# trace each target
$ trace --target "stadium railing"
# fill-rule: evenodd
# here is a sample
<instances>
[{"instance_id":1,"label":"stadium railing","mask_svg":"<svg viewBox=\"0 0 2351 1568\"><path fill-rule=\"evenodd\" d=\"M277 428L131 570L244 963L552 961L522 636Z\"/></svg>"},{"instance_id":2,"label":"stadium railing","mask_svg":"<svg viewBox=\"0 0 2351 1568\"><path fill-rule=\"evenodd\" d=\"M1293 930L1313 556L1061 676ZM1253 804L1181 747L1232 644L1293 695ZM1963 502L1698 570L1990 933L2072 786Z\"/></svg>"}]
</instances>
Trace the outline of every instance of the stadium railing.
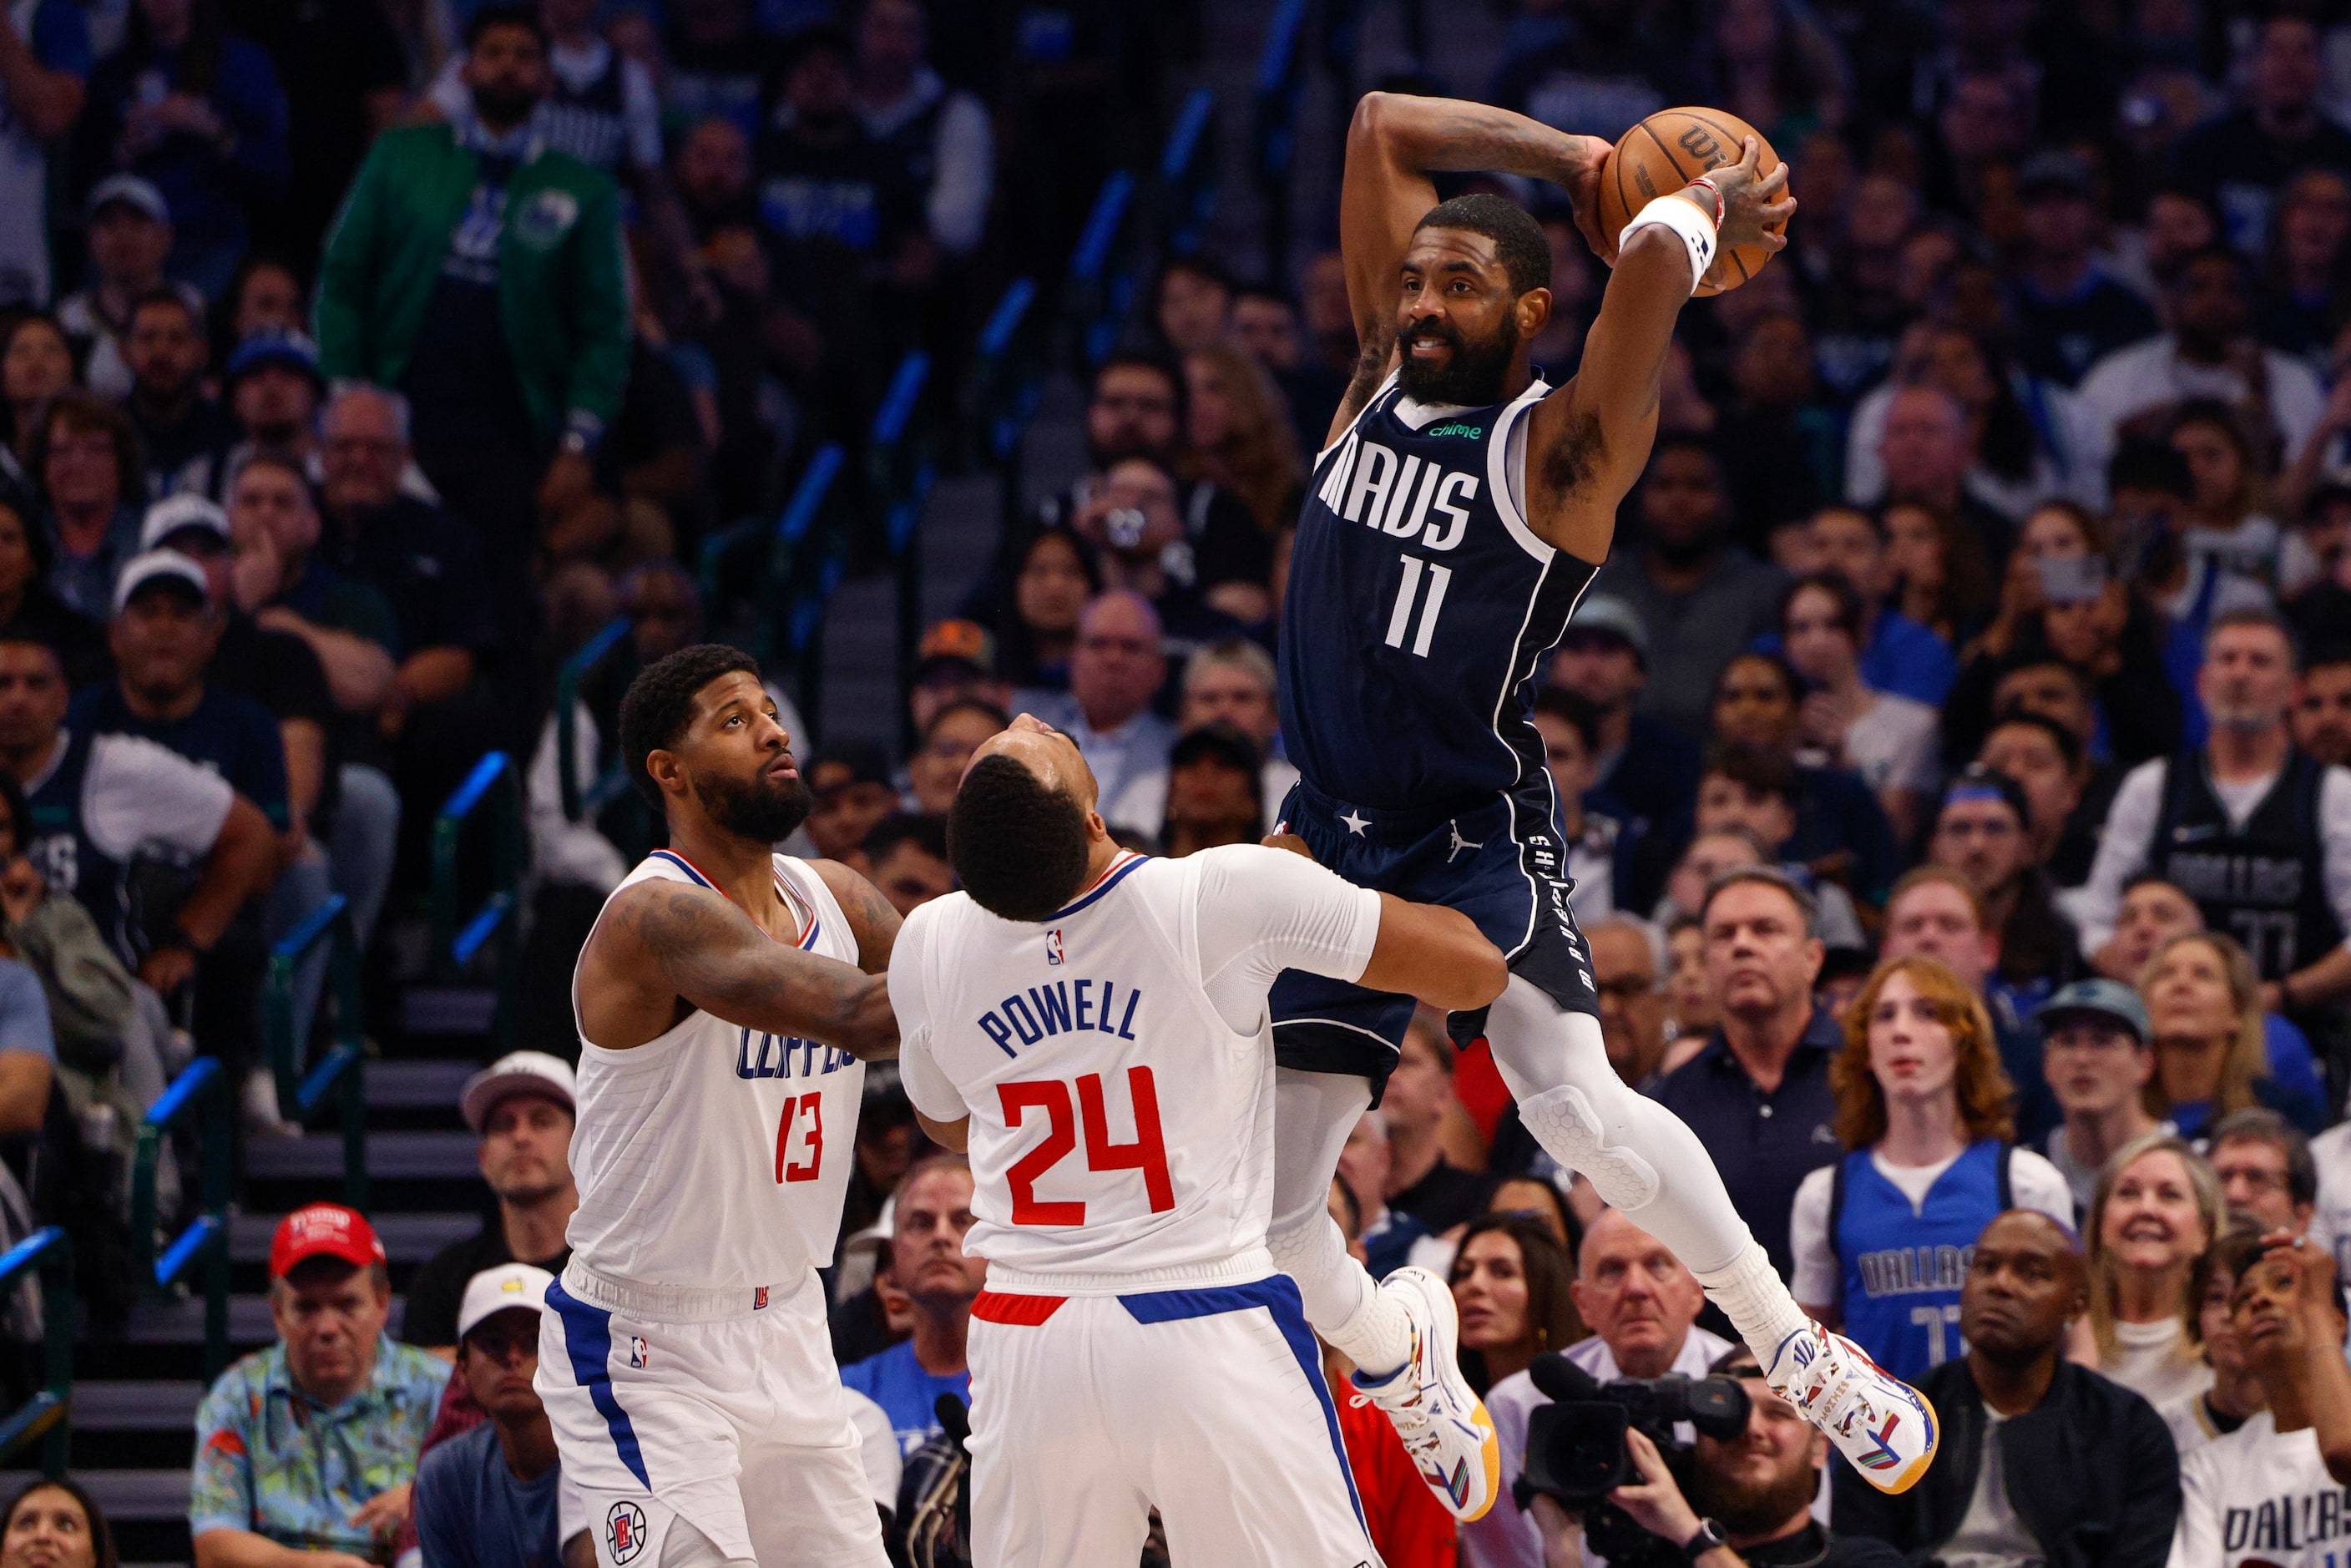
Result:
<instances>
[{"instance_id":1,"label":"stadium railing","mask_svg":"<svg viewBox=\"0 0 2351 1568\"><path fill-rule=\"evenodd\" d=\"M1267 275L1287 277L1290 242L1290 185L1295 162L1298 116L1304 86L1304 34L1309 10L1309 0L1279 0L1272 13L1253 83L1251 122L1251 168L1266 206L1265 245ZM1333 0L1333 11L1350 9L1349 0Z\"/></svg>"},{"instance_id":2,"label":"stadium railing","mask_svg":"<svg viewBox=\"0 0 2351 1568\"><path fill-rule=\"evenodd\" d=\"M872 428L866 448L866 495L893 568L896 591L895 671L899 714L905 714L924 618L922 551L919 546L919 524L938 475L927 398L933 361L928 354L915 350L902 359ZM903 737L910 746L914 737L910 734Z\"/></svg>"},{"instance_id":3,"label":"stadium railing","mask_svg":"<svg viewBox=\"0 0 2351 1568\"><path fill-rule=\"evenodd\" d=\"M432 838L431 931L434 967L444 983L454 983L486 947L491 947L496 1006L491 1029L493 1055L511 1050L521 953L519 893L524 852L520 780L511 755L501 751L485 755L442 808L434 821ZM460 919L459 853L468 830L486 811L490 839L489 888L480 905Z\"/></svg>"},{"instance_id":4,"label":"stadium railing","mask_svg":"<svg viewBox=\"0 0 2351 1568\"><path fill-rule=\"evenodd\" d=\"M360 948L343 894L331 894L271 948L266 989L266 1032L281 1114L304 1124L331 1098L335 1101L343 1146L345 1203L364 1213L368 1206L369 1182L366 1151L365 1038ZM296 1039L296 977L305 959L322 944L329 945L329 974L334 998L334 1043L319 1061L305 1070L300 1062L307 1042Z\"/></svg>"},{"instance_id":5,"label":"stadium railing","mask_svg":"<svg viewBox=\"0 0 2351 1568\"><path fill-rule=\"evenodd\" d=\"M78 1314L70 1241L63 1228L53 1226L37 1229L0 1256L0 1300L30 1270L39 1270L43 1288L44 1387L0 1421L0 1459L38 1441L44 1474L55 1478L65 1475L68 1454L73 1340Z\"/></svg>"},{"instance_id":6,"label":"stadium railing","mask_svg":"<svg viewBox=\"0 0 2351 1568\"><path fill-rule=\"evenodd\" d=\"M1034 278L1023 277L1013 280L995 305L977 337L964 389L961 429L972 433L974 449L967 455L975 466L993 472L998 481L1000 526L1008 530L1018 526L1023 502L1023 440L1042 392L1046 359L1042 314L1036 308L1040 292Z\"/></svg>"},{"instance_id":7,"label":"stadium railing","mask_svg":"<svg viewBox=\"0 0 2351 1568\"><path fill-rule=\"evenodd\" d=\"M1206 224L1213 213L1217 199L1213 90L1204 86L1194 89L1179 108L1164 147L1159 167L1161 204L1161 248L1166 256L1188 256L1198 250Z\"/></svg>"},{"instance_id":8,"label":"stadium railing","mask_svg":"<svg viewBox=\"0 0 2351 1568\"><path fill-rule=\"evenodd\" d=\"M217 1057L199 1057L183 1070L146 1113L140 1127L133 1168L131 1228L134 1264L142 1291L165 1295L202 1265L201 1289L204 1299L204 1376L209 1381L226 1366L229 1357L228 1299L230 1287L229 1226L230 1166L233 1155L233 1096L225 1071ZM164 1218L160 1212L158 1180L175 1129L194 1124L202 1168L200 1205L194 1218L157 1256L156 1245Z\"/></svg>"},{"instance_id":9,"label":"stadium railing","mask_svg":"<svg viewBox=\"0 0 2351 1568\"><path fill-rule=\"evenodd\" d=\"M616 737L605 737L604 750L614 754L591 779L581 779L577 752L579 693L584 679L617 653L627 653L626 642L634 622L625 615L607 622L560 666L557 674L552 705L556 731L556 763L560 807L566 818L576 822L592 816L629 788L625 768L617 759Z\"/></svg>"},{"instance_id":10,"label":"stadium railing","mask_svg":"<svg viewBox=\"0 0 2351 1568\"><path fill-rule=\"evenodd\" d=\"M1129 222L1138 183L1132 171L1117 170L1105 178L1073 247L1064 292L1074 352L1081 376L1089 376L1114 350L1136 289Z\"/></svg>"}]
</instances>

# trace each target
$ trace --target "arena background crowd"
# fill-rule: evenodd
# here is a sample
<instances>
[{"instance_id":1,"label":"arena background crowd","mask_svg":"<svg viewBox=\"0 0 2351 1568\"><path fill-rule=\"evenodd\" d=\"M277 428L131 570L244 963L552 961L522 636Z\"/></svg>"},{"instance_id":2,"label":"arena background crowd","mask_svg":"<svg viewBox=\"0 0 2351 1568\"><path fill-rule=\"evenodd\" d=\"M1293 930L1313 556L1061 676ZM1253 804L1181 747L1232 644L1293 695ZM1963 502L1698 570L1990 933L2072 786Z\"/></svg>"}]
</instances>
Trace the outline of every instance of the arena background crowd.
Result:
<instances>
[{"instance_id":1,"label":"arena background crowd","mask_svg":"<svg viewBox=\"0 0 2351 1568\"><path fill-rule=\"evenodd\" d=\"M1536 697L1614 1065L1697 1127L1797 1298L1930 1394L1947 1430L1928 1480L1898 1500L1821 1479L1824 1447L1758 1379L1749 1436L1696 1447L1616 1505L1667 1559L1710 1516L1750 1563L2334 1563L2351 1531L2351 1375L2333 1262L2351 1250L2351 11L2328 0L17 0L0 20L0 1235L1 1366L25 1490L0 1518L0 1568L192 1560L211 1568L579 1562L530 1370L537 1294L568 1255L571 963L599 906L657 830L615 770L618 698L642 663L707 636L759 653L818 804L788 849L864 870L903 912L952 889L942 813L973 747L1028 709L1079 740L1121 837L1172 856L1260 836L1289 788L1273 679L1290 528L1357 351L1334 235L1341 133L1363 90L1468 96L1611 140L1656 109L1696 102L1744 116L1790 163L1802 210L1774 265L1681 318L1649 467ZM1515 1477L1544 1354L1605 1378L1740 1369L1687 1271L1535 1148L1482 1047L1457 1059L1426 1019L1343 1161L1332 1207L1376 1274L1411 1260L1446 1270ZM939 1407L967 1392L969 1171L927 1146L887 1069L871 1076L832 1290L836 1354L868 1406L875 1501L907 1562L958 1563L959 1451ZM1394 1567L1562 1563L1587 1549L1549 1502L1509 1499L1458 1533L1331 1362L1373 1535ZM1533 359L1563 380L1606 284L1557 192L1459 175L1530 204L1552 235L1553 311ZM1951 1042L1940 1076L1888 1063L1872 1029L1913 1007Z\"/></svg>"}]
</instances>

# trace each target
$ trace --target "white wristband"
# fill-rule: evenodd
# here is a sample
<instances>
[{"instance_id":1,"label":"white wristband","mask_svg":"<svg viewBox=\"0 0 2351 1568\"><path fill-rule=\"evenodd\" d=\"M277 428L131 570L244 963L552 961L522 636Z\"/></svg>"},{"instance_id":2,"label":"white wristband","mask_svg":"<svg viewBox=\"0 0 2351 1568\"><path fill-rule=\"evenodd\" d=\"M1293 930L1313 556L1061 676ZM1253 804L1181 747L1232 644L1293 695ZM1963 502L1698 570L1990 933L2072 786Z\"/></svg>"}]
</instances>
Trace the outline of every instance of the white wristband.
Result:
<instances>
[{"instance_id":1,"label":"white wristband","mask_svg":"<svg viewBox=\"0 0 2351 1568\"><path fill-rule=\"evenodd\" d=\"M1691 288L1693 295L1717 256L1717 231L1715 223L1692 203L1680 199L1677 193L1653 198L1621 231L1618 241L1620 251L1638 229L1654 225L1670 228L1685 242L1692 265Z\"/></svg>"}]
</instances>

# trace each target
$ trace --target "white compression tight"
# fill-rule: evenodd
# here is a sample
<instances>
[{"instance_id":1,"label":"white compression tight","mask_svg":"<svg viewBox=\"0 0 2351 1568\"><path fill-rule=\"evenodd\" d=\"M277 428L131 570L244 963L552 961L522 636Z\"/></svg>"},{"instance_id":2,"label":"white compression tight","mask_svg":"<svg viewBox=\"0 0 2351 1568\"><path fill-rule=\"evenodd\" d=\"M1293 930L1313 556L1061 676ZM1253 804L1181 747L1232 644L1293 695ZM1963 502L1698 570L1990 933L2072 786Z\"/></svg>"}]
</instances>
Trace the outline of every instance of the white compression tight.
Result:
<instances>
[{"instance_id":1,"label":"white compression tight","mask_svg":"<svg viewBox=\"0 0 2351 1568\"><path fill-rule=\"evenodd\" d=\"M1566 1009L1529 981L1514 975L1489 1015L1488 1036L1495 1060L1531 1136L1563 1166L1583 1173L1604 1200L1665 1243L1694 1273L1769 1368L1782 1340L1807 1322L1736 1209L1703 1143L1673 1112L1625 1085L1608 1061L1597 1018Z\"/></svg>"},{"instance_id":2,"label":"white compression tight","mask_svg":"<svg viewBox=\"0 0 2351 1568\"><path fill-rule=\"evenodd\" d=\"M1370 1084L1362 1077L1281 1069L1277 1069L1274 1217L1268 1241L1276 1263L1300 1288L1304 1316L1319 1334L1357 1364L1372 1381L1403 1365L1411 1354L1411 1322L1402 1306L1378 1293L1365 1270L1346 1252L1344 1236L1327 1212L1330 1187L1347 1137L1370 1104Z\"/></svg>"}]
</instances>

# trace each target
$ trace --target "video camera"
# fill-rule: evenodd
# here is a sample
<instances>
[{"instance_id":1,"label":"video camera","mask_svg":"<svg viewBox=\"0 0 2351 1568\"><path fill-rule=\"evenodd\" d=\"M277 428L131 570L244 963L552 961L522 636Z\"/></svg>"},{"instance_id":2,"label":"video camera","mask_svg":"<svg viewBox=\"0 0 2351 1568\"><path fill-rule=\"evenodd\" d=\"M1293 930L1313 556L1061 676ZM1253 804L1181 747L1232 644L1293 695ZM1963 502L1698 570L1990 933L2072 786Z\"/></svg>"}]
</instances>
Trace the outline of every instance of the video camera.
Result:
<instances>
[{"instance_id":1,"label":"video camera","mask_svg":"<svg viewBox=\"0 0 2351 1568\"><path fill-rule=\"evenodd\" d=\"M1558 1352L1537 1357L1528 1370L1535 1386L1553 1402L1531 1411L1522 1473L1513 1487L1514 1498L1523 1511L1536 1494L1547 1495L1581 1518L1591 1547L1616 1568L1679 1562L1678 1543L1662 1542L1606 1500L1614 1489L1641 1479L1629 1452L1627 1432L1637 1427L1655 1443L1685 1494L1689 1490L1692 1448L1676 1439L1675 1427L1683 1422L1722 1442L1735 1438L1746 1430L1751 1402L1739 1380L1725 1375L1694 1379L1679 1375L1601 1383Z\"/></svg>"}]
</instances>

